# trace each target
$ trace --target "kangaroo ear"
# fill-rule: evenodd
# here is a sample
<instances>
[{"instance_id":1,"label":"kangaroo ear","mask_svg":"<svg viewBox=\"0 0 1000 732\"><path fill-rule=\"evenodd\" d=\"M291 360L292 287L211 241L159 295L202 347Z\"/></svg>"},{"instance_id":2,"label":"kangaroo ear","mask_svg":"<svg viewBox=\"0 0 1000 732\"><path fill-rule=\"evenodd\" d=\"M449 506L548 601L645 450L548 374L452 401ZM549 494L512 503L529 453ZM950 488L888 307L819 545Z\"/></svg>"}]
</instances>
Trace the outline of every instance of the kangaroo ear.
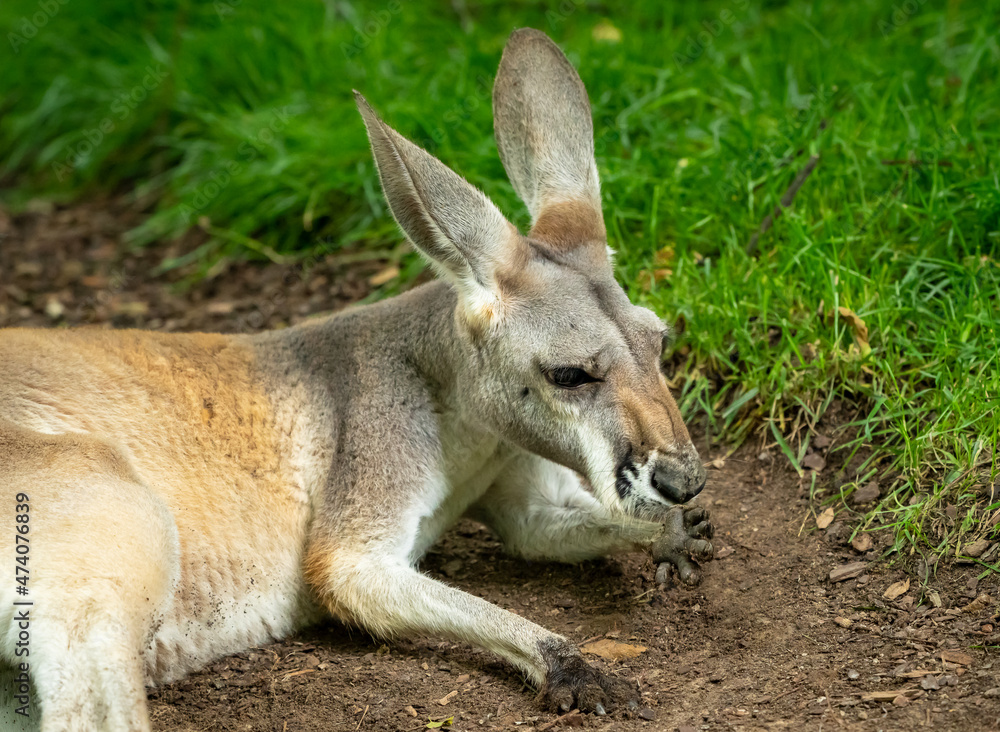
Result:
<instances>
[{"instance_id":1,"label":"kangaroo ear","mask_svg":"<svg viewBox=\"0 0 1000 732\"><path fill-rule=\"evenodd\" d=\"M380 119L362 95L355 91L356 102L367 129L383 190L394 217L410 241L438 269L456 284L466 304L493 315L498 314L497 305L502 305L497 274L507 268L516 268L519 255L526 246L516 229L485 195L430 154L407 140Z\"/></svg>"},{"instance_id":2,"label":"kangaroo ear","mask_svg":"<svg viewBox=\"0 0 1000 732\"><path fill-rule=\"evenodd\" d=\"M606 234L601 208L600 187L594 154L593 127L588 96L580 77L557 45L541 31L525 28L513 32L504 49L493 91L495 133L501 160L515 189L530 211L533 225L530 236L561 250L570 250L582 244L598 244L604 249Z\"/></svg>"}]
</instances>

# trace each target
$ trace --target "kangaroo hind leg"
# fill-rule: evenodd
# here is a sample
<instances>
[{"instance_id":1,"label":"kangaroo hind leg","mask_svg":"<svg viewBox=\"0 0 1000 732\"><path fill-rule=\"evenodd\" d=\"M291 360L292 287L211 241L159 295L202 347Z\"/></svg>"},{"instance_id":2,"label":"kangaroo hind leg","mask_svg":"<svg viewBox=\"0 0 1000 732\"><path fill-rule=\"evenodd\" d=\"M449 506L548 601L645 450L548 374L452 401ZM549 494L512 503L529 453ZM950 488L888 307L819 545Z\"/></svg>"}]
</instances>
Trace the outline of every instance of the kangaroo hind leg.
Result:
<instances>
[{"instance_id":1,"label":"kangaroo hind leg","mask_svg":"<svg viewBox=\"0 0 1000 732\"><path fill-rule=\"evenodd\" d=\"M180 570L177 529L165 502L135 477L123 456L114 447L85 435L43 435L0 424L0 509L13 519L16 504L28 504L28 578L25 595L6 582L0 589L0 653L10 665L27 662L41 708L42 732L149 730L145 687L148 669L154 661L151 644L157 625L169 609ZM0 532L2 556L17 557L15 531Z\"/></svg>"}]
</instances>

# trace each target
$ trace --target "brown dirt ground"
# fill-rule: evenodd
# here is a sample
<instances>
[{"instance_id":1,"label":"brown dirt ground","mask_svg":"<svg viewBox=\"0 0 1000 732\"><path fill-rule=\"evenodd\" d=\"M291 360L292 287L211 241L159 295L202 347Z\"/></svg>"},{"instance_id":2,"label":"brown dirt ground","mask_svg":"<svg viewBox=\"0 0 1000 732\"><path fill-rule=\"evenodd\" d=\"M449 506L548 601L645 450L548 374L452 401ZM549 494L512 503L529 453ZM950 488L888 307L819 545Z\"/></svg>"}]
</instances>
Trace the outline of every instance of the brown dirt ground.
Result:
<instances>
[{"instance_id":1,"label":"brown dirt ground","mask_svg":"<svg viewBox=\"0 0 1000 732\"><path fill-rule=\"evenodd\" d=\"M575 714L562 719L542 709L519 675L486 652L433 639L384 642L332 622L279 642L225 659L187 679L149 692L150 712L156 730L385 731L426 729L428 720L452 719L452 730L476 729L735 730L993 730L1000 729L1000 667L996 577L977 582L974 568L942 565L932 572L913 555L889 565L877 561L889 536L875 533L875 548L862 555L850 546L848 525L840 521L819 532L804 484L778 455L760 460L760 445L744 447L712 471L702 500L713 512L720 554L697 589L657 585L651 560L638 554L572 566L525 562L505 556L499 543L484 527L463 521L425 558L424 571L583 643L604 638L646 648L634 659L593 662L639 684L649 720L620 712L604 718ZM309 269L240 264L181 294L170 287L179 277L150 274L162 254L122 253L121 236L141 215L112 201L12 216L0 210L0 325L56 326L86 324L182 330L250 331L281 326L355 302L371 290L368 278L387 266L379 262L346 266L332 257ZM832 584L830 570L857 561L868 563L859 577ZM911 588L892 602L882 596L889 585L908 577ZM711 446L704 458L723 457L724 446Z\"/></svg>"}]
</instances>

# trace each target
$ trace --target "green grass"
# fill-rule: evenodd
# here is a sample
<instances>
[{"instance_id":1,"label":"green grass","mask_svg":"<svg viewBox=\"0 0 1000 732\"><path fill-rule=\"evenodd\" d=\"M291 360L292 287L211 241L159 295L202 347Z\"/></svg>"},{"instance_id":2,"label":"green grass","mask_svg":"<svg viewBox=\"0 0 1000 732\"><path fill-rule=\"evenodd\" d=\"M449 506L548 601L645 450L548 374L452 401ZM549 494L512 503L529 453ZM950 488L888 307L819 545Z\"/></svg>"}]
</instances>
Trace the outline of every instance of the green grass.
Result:
<instances>
[{"instance_id":1,"label":"green grass","mask_svg":"<svg viewBox=\"0 0 1000 732\"><path fill-rule=\"evenodd\" d=\"M530 3L332 3L160 2L139 14L130 3L67 1L18 49L6 49L0 83L0 175L12 204L39 194L62 199L122 189L156 205L154 214L130 236L136 246L151 245L201 226L207 242L184 258L212 277L219 262L235 257L286 259L344 246L393 247L400 239L381 197L350 89L361 89L389 122L483 188L522 227L527 217L506 181L491 134L490 85L508 31L524 24L544 29L565 48L591 90L610 241L619 252L620 279L635 298L683 325L677 383L687 417L706 420L714 440L764 440L798 466L812 438L811 427L832 404L848 422L817 486L819 498L846 508L856 485L878 478L886 497L863 519L866 528L892 527L899 547L957 548L986 532L987 488L997 482L1000 384L1000 182L1000 2L694 2L564 2L549 11ZM812 153L821 159L789 208L748 256L747 243ZM0 6L0 26L17 34L41 5L19 1ZM149 65L156 74L144 99L124 107L121 94L141 83ZM383 288L394 293L419 269L410 257L402 279ZM851 459L861 475L829 478Z\"/></svg>"}]
</instances>

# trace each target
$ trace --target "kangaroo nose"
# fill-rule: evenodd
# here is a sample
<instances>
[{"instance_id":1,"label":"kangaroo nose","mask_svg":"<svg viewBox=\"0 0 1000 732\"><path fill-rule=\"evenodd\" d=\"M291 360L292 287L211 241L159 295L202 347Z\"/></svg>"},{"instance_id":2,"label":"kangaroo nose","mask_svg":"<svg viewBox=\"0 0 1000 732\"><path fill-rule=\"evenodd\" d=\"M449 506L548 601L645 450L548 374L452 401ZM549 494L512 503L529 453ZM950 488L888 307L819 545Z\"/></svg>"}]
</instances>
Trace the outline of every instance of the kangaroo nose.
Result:
<instances>
[{"instance_id":1,"label":"kangaroo nose","mask_svg":"<svg viewBox=\"0 0 1000 732\"><path fill-rule=\"evenodd\" d=\"M705 486L706 478L706 471L696 456L692 461L665 460L658 463L651 477L652 485L659 493L672 502L679 504L685 503L699 494Z\"/></svg>"}]
</instances>

